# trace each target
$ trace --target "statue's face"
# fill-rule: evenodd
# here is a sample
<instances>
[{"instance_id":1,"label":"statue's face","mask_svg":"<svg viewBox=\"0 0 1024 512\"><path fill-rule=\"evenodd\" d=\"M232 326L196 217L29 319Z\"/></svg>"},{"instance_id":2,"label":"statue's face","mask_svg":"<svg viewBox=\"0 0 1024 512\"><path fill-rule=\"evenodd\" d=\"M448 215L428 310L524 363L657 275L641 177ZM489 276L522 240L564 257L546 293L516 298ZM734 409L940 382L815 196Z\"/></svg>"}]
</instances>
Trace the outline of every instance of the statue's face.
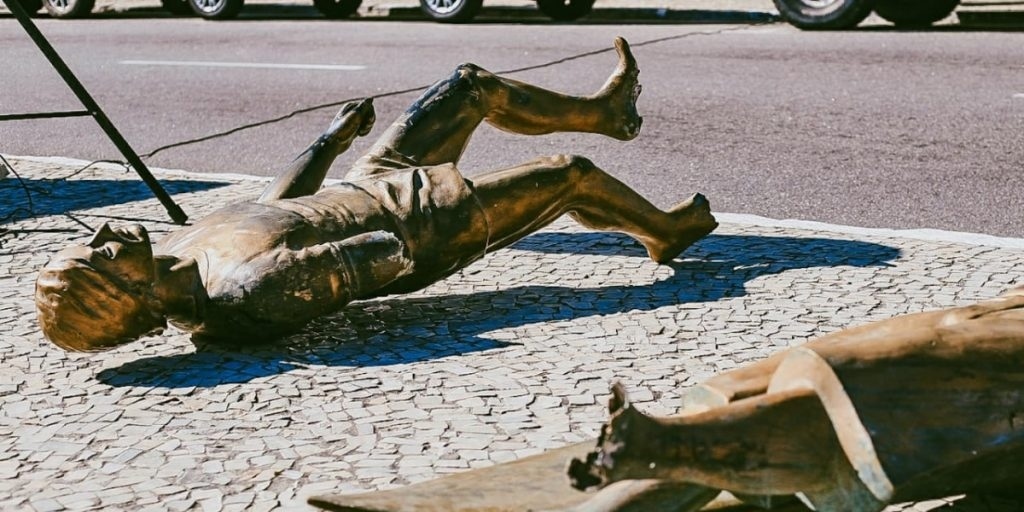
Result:
<instances>
[{"instance_id":1,"label":"statue's face","mask_svg":"<svg viewBox=\"0 0 1024 512\"><path fill-rule=\"evenodd\" d=\"M117 278L125 282L133 284L153 283L155 273L152 248L147 231L143 226L135 224L117 228L112 228L105 222L86 245L73 247L66 250L64 255L86 261L98 271Z\"/></svg>"},{"instance_id":2,"label":"statue's face","mask_svg":"<svg viewBox=\"0 0 1024 512\"><path fill-rule=\"evenodd\" d=\"M40 326L47 338L66 350L83 351L105 350L161 329L167 325L164 317L152 307L156 267L147 232L140 225L114 229L104 224L87 244L74 246L64 250L40 271L36 284L36 300Z\"/></svg>"}]
</instances>

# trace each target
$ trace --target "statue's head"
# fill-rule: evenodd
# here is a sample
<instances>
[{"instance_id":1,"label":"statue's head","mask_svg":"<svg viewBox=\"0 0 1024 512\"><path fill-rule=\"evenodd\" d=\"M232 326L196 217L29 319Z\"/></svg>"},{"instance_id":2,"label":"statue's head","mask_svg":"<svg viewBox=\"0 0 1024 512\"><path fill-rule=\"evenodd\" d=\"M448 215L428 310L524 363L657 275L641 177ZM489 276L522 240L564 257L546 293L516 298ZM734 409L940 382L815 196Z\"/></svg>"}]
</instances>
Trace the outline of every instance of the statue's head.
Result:
<instances>
[{"instance_id":1,"label":"statue's head","mask_svg":"<svg viewBox=\"0 0 1024 512\"><path fill-rule=\"evenodd\" d=\"M115 230L105 223L87 244L74 246L61 251L40 273L36 283L36 302L40 326L47 339L67 350L88 352L106 350L166 328L166 320L159 311L152 292L156 271L152 248L147 231L138 224Z\"/></svg>"}]
</instances>

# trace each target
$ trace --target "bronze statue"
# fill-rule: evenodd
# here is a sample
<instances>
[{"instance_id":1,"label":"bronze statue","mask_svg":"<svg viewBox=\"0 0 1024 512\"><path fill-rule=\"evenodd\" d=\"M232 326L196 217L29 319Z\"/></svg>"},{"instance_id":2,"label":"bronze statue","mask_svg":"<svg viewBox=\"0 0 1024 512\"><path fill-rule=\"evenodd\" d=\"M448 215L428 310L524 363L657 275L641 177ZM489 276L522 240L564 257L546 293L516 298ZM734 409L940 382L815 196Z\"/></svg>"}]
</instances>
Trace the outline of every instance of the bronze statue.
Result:
<instances>
[{"instance_id":1,"label":"bronze statue","mask_svg":"<svg viewBox=\"0 0 1024 512\"><path fill-rule=\"evenodd\" d=\"M597 443L582 443L514 462L375 493L313 497L309 502L325 509L382 512L571 510L575 512L737 510L773 509L808 510L793 498L794 494L821 512L879 512L888 504L958 495L1023 498L1024 474L1019 465L1024 452L1024 286L975 305L902 316L833 333L751 365L727 371L690 390L683 413L662 419L645 416L632 407L620 386L614 386L610 417ZM569 458L569 481L558 478ZM569 483L579 489L602 488L595 494L571 489Z\"/></svg>"},{"instance_id":2,"label":"bronze statue","mask_svg":"<svg viewBox=\"0 0 1024 512\"><path fill-rule=\"evenodd\" d=\"M621 387L614 387L610 406L612 417L604 427L595 451L571 464L570 473L575 488L600 487L619 480L653 479L688 483L764 501L772 496L797 494L819 511L880 511L890 503L925 500L966 493L1024 497L1024 475L1019 464L1024 451L1024 287L998 298L967 307L902 316L835 333L746 367L714 377L695 391L701 411L668 418L651 418L631 408ZM697 510L715 495L710 493L679 510Z\"/></svg>"},{"instance_id":3,"label":"bronze statue","mask_svg":"<svg viewBox=\"0 0 1024 512\"><path fill-rule=\"evenodd\" d=\"M422 95L348 172L343 183L320 189L331 162L359 136L368 134L376 118L371 100L346 104L328 129L253 201L229 205L151 245L145 229L138 225L115 230L104 224L87 245L68 248L42 270L37 281L36 299L42 331L52 342L70 351L101 351L162 330L168 322L203 338L258 341L293 332L315 317L336 311L352 300L418 290L459 270L491 251L507 246L567 213L586 227L627 233L643 244L654 261L667 262L717 227L706 199L698 193L666 212L655 207L633 190L580 156L559 156L544 158L468 180L455 168L475 128L484 120L505 131L534 135L569 131L597 133L626 141L637 136L642 122L634 104L640 92L637 64L625 40L615 39L620 62L601 90L589 97L568 96L496 75L467 63Z\"/></svg>"}]
</instances>

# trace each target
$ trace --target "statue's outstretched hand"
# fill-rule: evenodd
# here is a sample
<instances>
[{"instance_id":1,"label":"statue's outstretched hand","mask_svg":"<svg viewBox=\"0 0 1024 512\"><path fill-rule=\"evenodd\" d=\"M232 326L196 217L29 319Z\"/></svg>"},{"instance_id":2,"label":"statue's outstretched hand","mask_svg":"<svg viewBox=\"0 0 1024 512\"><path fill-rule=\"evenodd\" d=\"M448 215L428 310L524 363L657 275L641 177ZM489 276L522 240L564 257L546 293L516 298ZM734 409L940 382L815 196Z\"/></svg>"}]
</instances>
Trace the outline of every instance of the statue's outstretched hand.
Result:
<instances>
[{"instance_id":1,"label":"statue's outstretched hand","mask_svg":"<svg viewBox=\"0 0 1024 512\"><path fill-rule=\"evenodd\" d=\"M350 143L355 137L367 135L371 130L375 121L375 113L371 97L360 101L349 102L343 105L327 132L332 139L341 142Z\"/></svg>"}]
</instances>

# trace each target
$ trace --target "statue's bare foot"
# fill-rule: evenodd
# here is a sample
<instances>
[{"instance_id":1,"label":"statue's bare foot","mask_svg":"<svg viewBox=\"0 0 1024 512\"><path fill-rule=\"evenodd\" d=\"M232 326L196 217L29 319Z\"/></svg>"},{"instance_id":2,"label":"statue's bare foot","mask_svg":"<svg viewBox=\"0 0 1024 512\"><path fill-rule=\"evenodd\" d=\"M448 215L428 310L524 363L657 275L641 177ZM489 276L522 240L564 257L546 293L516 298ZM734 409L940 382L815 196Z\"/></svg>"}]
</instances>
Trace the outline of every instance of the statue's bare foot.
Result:
<instances>
[{"instance_id":1,"label":"statue's bare foot","mask_svg":"<svg viewBox=\"0 0 1024 512\"><path fill-rule=\"evenodd\" d=\"M639 68L626 40L619 36L615 40L615 46L619 56L619 62L617 68L596 96L600 98L607 98L609 102L610 114L609 120L611 124L608 135L620 140L631 140L639 134L643 118L637 113L636 102L642 88L638 80Z\"/></svg>"},{"instance_id":2,"label":"statue's bare foot","mask_svg":"<svg viewBox=\"0 0 1024 512\"><path fill-rule=\"evenodd\" d=\"M719 225L710 211L710 204L705 196L698 193L669 210L670 214L676 221L678 231L677 238L662 244L651 244L647 246L650 257L658 263L667 263L677 256L694 243L713 231Z\"/></svg>"},{"instance_id":3,"label":"statue's bare foot","mask_svg":"<svg viewBox=\"0 0 1024 512\"><path fill-rule=\"evenodd\" d=\"M334 142L348 144L358 136L365 136L370 132L375 122L375 113L371 97L361 101L355 101L346 103L335 117L325 134Z\"/></svg>"}]
</instances>

